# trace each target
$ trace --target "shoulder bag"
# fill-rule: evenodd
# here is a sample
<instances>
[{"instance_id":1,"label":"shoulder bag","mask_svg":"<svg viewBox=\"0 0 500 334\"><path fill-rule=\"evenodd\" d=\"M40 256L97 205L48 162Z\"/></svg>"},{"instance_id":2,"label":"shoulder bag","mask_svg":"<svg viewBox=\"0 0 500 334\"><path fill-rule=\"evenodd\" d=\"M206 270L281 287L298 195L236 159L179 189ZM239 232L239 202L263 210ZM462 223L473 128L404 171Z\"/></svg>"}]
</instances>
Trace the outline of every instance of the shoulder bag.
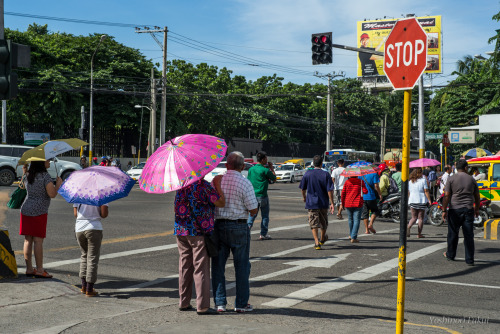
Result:
<instances>
[{"instance_id":1,"label":"shoulder bag","mask_svg":"<svg viewBox=\"0 0 500 334\"><path fill-rule=\"evenodd\" d=\"M24 186L24 175L20 182L19 187L13 192L9 201L7 204L8 207L14 209L19 209L23 203L26 197L27 193L27 191Z\"/></svg>"}]
</instances>

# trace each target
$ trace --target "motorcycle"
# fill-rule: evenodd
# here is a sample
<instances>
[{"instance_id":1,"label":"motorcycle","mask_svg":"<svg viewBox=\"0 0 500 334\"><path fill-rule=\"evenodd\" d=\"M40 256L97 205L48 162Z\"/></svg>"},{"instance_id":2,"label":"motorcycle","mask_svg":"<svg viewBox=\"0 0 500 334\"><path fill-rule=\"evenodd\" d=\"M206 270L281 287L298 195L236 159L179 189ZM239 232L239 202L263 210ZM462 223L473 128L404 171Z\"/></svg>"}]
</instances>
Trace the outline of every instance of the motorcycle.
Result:
<instances>
[{"instance_id":1,"label":"motorcycle","mask_svg":"<svg viewBox=\"0 0 500 334\"><path fill-rule=\"evenodd\" d=\"M432 225L437 226L441 226L444 222L442 218L442 204L444 196L445 195L441 195L439 199L431 204L428 214L428 220ZM474 222L474 227L481 228L486 220L490 219L493 215L490 207L491 201L485 198L481 198L480 203L479 213L478 217L475 217Z\"/></svg>"},{"instance_id":2,"label":"motorcycle","mask_svg":"<svg viewBox=\"0 0 500 334\"><path fill-rule=\"evenodd\" d=\"M394 193L388 195L383 201L378 203L379 213L379 217L391 219L393 222L398 223L400 222L400 211L401 193Z\"/></svg>"}]
</instances>

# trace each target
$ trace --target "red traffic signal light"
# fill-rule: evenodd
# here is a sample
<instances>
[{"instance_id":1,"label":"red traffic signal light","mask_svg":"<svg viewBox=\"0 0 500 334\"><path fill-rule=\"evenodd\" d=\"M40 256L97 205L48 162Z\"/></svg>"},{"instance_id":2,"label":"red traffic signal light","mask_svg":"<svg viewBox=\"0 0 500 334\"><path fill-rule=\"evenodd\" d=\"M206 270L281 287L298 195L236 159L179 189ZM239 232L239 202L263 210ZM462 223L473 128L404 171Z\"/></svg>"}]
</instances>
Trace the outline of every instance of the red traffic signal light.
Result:
<instances>
[{"instance_id":1,"label":"red traffic signal light","mask_svg":"<svg viewBox=\"0 0 500 334\"><path fill-rule=\"evenodd\" d=\"M332 63L332 33L331 32L327 33L312 34L311 40L312 44L312 65L324 64L328 64Z\"/></svg>"}]
</instances>

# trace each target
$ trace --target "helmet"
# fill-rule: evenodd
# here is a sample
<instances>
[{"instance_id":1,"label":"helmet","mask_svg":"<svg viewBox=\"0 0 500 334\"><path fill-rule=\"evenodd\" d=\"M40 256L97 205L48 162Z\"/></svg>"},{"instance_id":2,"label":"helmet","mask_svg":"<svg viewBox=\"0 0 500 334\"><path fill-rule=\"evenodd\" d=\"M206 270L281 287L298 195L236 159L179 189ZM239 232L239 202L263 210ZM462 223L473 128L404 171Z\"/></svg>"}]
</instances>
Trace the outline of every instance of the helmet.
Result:
<instances>
[{"instance_id":1,"label":"helmet","mask_svg":"<svg viewBox=\"0 0 500 334\"><path fill-rule=\"evenodd\" d=\"M380 174L384 171L388 169L386 164L384 163L383 163L379 165L378 168L378 173Z\"/></svg>"},{"instance_id":2,"label":"helmet","mask_svg":"<svg viewBox=\"0 0 500 334\"><path fill-rule=\"evenodd\" d=\"M86 158L86 156L84 155L82 155L81 158Z\"/></svg>"},{"instance_id":3,"label":"helmet","mask_svg":"<svg viewBox=\"0 0 500 334\"><path fill-rule=\"evenodd\" d=\"M99 158L95 157L92 159L97 161L98 159Z\"/></svg>"},{"instance_id":4,"label":"helmet","mask_svg":"<svg viewBox=\"0 0 500 334\"><path fill-rule=\"evenodd\" d=\"M101 160L102 159L103 160L107 160L107 157L106 156L102 156Z\"/></svg>"}]
</instances>

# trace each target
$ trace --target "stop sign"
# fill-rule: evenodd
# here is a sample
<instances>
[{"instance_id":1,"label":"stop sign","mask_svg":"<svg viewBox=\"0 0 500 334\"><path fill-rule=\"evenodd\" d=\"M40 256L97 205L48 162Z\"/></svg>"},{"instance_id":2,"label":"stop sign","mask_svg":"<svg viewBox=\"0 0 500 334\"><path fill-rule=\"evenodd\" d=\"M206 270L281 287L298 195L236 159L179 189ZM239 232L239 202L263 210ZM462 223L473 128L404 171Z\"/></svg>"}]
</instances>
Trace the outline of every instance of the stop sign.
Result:
<instances>
[{"instance_id":1,"label":"stop sign","mask_svg":"<svg viewBox=\"0 0 500 334\"><path fill-rule=\"evenodd\" d=\"M427 35L419 23L415 18L398 20L393 29L389 35L385 43L384 56L384 71L393 86L395 90L408 89L412 89L426 68L427 58Z\"/></svg>"}]
</instances>

